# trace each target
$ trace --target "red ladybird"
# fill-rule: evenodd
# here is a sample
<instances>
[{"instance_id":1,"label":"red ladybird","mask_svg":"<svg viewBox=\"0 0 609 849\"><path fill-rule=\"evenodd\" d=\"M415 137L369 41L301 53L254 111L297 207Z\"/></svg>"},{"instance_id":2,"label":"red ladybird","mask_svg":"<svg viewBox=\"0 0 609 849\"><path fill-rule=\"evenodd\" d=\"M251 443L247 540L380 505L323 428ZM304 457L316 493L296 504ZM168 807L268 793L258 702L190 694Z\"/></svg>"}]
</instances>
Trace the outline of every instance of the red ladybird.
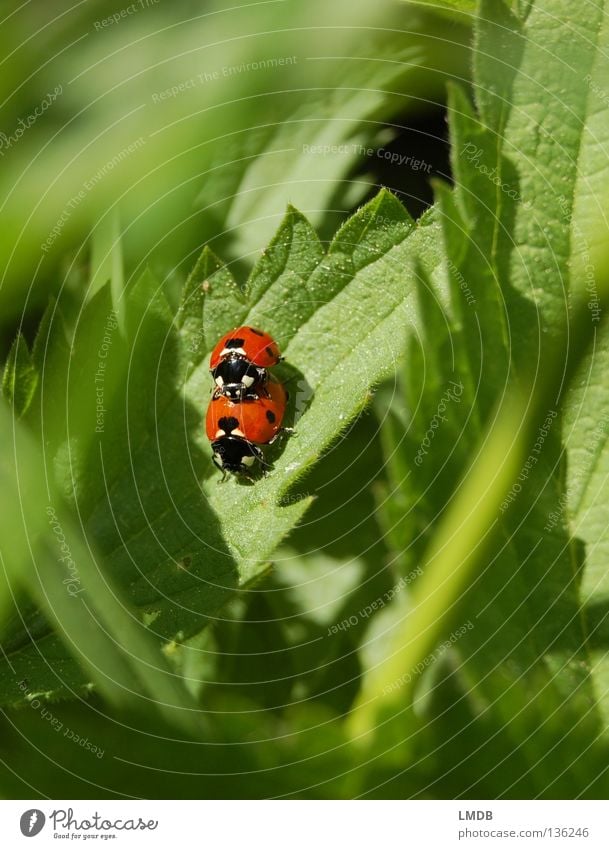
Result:
<instances>
[{"instance_id":1,"label":"red ladybird","mask_svg":"<svg viewBox=\"0 0 609 849\"><path fill-rule=\"evenodd\" d=\"M241 400L248 396L254 398L259 394L267 394L263 390L267 381L266 369L280 362L281 355L277 344L269 334L250 326L243 326L230 331L221 338L212 352L210 359L210 369L216 385L216 396L222 394L233 400Z\"/></svg>"},{"instance_id":2,"label":"red ladybird","mask_svg":"<svg viewBox=\"0 0 609 849\"><path fill-rule=\"evenodd\" d=\"M282 357L277 344L269 334L250 326L241 326L224 335L219 341L212 352L210 360L210 370L216 368L220 361L227 357L238 356L248 360L251 364L264 368L268 368L278 363Z\"/></svg>"},{"instance_id":3,"label":"red ladybird","mask_svg":"<svg viewBox=\"0 0 609 849\"><path fill-rule=\"evenodd\" d=\"M272 380L267 383L268 397L246 398L237 403L222 394L212 398L207 411L206 426L207 436L212 443L213 459L215 465L224 472L245 473L252 468L257 458L264 466L264 455L258 446L272 443L280 432L287 401L287 394L282 384Z\"/></svg>"}]
</instances>

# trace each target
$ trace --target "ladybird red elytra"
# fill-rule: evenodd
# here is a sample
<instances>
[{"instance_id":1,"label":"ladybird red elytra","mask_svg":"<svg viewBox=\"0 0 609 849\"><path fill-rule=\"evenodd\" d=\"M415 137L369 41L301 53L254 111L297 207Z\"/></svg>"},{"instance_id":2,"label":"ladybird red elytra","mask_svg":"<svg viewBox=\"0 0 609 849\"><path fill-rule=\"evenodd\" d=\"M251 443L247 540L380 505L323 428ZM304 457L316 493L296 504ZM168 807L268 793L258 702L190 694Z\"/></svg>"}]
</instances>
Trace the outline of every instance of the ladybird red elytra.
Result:
<instances>
[{"instance_id":1,"label":"ladybird red elytra","mask_svg":"<svg viewBox=\"0 0 609 849\"><path fill-rule=\"evenodd\" d=\"M256 398L245 398L239 401L234 401L224 395L217 395L212 398L207 411L206 426L207 437L212 442L213 462L224 474L228 472L247 475L258 459L264 471L267 465L260 446L271 444L283 430L282 425L287 403L287 394L282 384L272 379L266 383L267 396Z\"/></svg>"},{"instance_id":2,"label":"ladybird red elytra","mask_svg":"<svg viewBox=\"0 0 609 849\"><path fill-rule=\"evenodd\" d=\"M215 346L210 357L210 370L215 383L215 396L224 395L233 400L241 400L246 397L253 398L266 395L266 386L268 379L266 370L277 364L281 359L279 347L270 334L250 326L241 326L224 335Z\"/></svg>"},{"instance_id":3,"label":"ladybird red elytra","mask_svg":"<svg viewBox=\"0 0 609 849\"><path fill-rule=\"evenodd\" d=\"M270 334L250 326L241 326L229 332L222 337L214 348L210 358L210 369L214 369L224 358L234 356L242 357L254 365L265 368L271 367L280 361L281 355L277 344Z\"/></svg>"}]
</instances>

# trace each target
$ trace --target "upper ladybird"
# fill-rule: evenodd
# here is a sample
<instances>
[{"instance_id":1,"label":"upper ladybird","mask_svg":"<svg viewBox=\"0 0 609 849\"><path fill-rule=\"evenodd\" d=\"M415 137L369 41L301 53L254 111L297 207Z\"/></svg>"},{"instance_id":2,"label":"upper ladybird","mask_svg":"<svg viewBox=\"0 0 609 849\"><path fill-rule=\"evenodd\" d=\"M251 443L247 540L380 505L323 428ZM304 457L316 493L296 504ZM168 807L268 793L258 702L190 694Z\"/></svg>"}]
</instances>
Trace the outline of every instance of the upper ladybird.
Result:
<instances>
[{"instance_id":1,"label":"upper ladybird","mask_svg":"<svg viewBox=\"0 0 609 849\"><path fill-rule=\"evenodd\" d=\"M224 335L215 346L210 357L210 369L216 385L216 395L224 395L233 400L241 400L245 397L257 397L259 393L263 394L267 379L266 369L278 363L281 358L279 347L270 334L250 326L241 326Z\"/></svg>"}]
</instances>

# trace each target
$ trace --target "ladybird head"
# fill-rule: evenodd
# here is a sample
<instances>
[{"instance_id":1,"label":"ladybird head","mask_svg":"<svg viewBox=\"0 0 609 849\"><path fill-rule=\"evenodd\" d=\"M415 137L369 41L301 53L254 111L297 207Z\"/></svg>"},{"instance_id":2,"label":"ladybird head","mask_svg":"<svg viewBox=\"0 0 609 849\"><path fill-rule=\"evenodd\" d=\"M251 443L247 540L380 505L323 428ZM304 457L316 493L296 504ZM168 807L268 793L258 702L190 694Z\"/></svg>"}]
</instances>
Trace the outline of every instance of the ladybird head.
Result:
<instances>
[{"instance_id":1,"label":"ladybird head","mask_svg":"<svg viewBox=\"0 0 609 849\"><path fill-rule=\"evenodd\" d=\"M236 474L246 474L251 471L257 460L263 463L263 456L261 450L254 444L240 437L224 436L212 442L213 462L221 471Z\"/></svg>"},{"instance_id":2,"label":"ladybird head","mask_svg":"<svg viewBox=\"0 0 609 849\"><path fill-rule=\"evenodd\" d=\"M234 401L239 401L250 393L255 392L256 388L264 383L266 378L265 370L257 367L241 357L230 356L220 362L218 366L211 371L219 393Z\"/></svg>"}]
</instances>

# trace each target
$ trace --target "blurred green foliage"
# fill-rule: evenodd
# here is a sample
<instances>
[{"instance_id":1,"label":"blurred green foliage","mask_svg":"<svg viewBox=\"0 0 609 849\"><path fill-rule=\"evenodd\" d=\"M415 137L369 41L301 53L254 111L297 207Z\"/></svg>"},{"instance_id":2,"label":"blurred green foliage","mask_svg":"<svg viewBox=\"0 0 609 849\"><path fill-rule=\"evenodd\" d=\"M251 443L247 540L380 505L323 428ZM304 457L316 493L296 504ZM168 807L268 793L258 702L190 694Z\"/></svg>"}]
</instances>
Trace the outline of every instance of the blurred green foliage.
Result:
<instances>
[{"instance_id":1,"label":"blurred green foliage","mask_svg":"<svg viewBox=\"0 0 609 849\"><path fill-rule=\"evenodd\" d=\"M438 25L419 12L409 12L406 32L399 15L387 3L361 4L269 0L253 4L157 2L122 15L114 2L94 0L73 8L52 1L35 10L12 2L13 14L6 14L0 36L7 50L1 82L2 126L8 140L0 149L4 166L0 179L2 206L0 316L19 316L24 304L43 303L49 290L79 284L78 273L90 228L119 205L124 224L123 241L128 276L151 264L163 278L192 264L192 251L209 242L245 262L271 238L287 202L293 202L318 224L346 209L343 182L358 160L357 145L373 145L384 121L417 109L416 95L440 97L447 70L465 68L465 30L456 30L440 54L433 37ZM366 179L352 181L347 204L353 204L367 191ZM304 146L345 145L341 154L308 154ZM258 221L254 236L246 220ZM66 274L66 258L74 256Z\"/></svg>"}]
</instances>

